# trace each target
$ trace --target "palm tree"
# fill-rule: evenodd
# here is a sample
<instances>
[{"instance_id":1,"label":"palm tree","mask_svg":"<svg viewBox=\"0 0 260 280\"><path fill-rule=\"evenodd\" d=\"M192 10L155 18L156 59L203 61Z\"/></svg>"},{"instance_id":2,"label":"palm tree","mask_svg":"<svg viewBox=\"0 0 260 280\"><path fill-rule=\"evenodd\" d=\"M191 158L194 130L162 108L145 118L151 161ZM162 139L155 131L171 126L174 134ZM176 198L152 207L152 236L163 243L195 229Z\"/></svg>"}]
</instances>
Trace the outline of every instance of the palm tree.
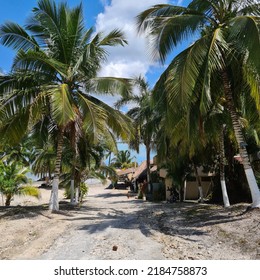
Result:
<instances>
[{"instance_id":1,"label":"palm tree","mask_svg":"<svg viewBox=\"0 0 260 280\"><path fill-rule=\"evenodd\" d=\"M133 157L132 158L129 150L121 150L123 151L118 151L118 152L115 157L111 160L111 165L117 168L126 168L130 166L131 166L132 161Z\"/></svg>"},{"instance_id":2,"label":"palm tree","mask_svg":"<svg viewBox=\"0 0 260 280\"><path fill-rule=\"evenodd\" d=\"M28 168L24 168L19 162L7 162L1 161L0 164L0 191L6 198L5 202L5 206L10 206L11 201L14 195L26 195L33 196L38 198L40 197L40 193L38 188L31 186L26 186L21 184L26 184L28 181L26 174L29 170Z\"/></svg>"},{"instance_id":3,"label":"palm tree","mask_svg":"<svg viewBox=\"0 0 260 280\"><path fill-rule=\"evenodd\" d=\"M224 207L229 207L230 205L229 199L226 186L225 177L225 154L224 141L224 137L225 125L223 125L220 135L219 146L220 146L219 151L220 149L220 169L219 167L221 185Z\"/></svg>"},{"instance_id":4,"label":"palm tree","mask_svg":"<svg viewBox=\"0 0 260 280\"><path fill-rule=\"evenodd\" d=\"M252 196L252 207L260 207L260 193L248 156L239 120L238 103L239 96L244 92L249 92L254 99L259 111L259 84L260 62L258 58L260 45L259 21L260 5L252 0L218 0L194 0L186 7L182 7L170 5L156 5L138 15L138 30L147 30L152 38L154 53L159 55L161 62L165 60L168 53L179 43L193 35L202 34L195 42L173 59L163 75L163 85L167 91L167 98L170 108L176 106L190 115L190 106L199 99L200 115L204 117L210 109L212 104L222 103L230 114L240 154L243 160L243 165ZM237 77L238 69L242 76Z\"/></svg>"},{"instance_id":5,"label":"palm tree","mask_svg":"<svg viewBox=\"0 0 260 280\"><path fill-rule=\"evenodd\" d=\"M91 176L104 180L106 178L101 170L103 167L103 160L105 153L109 150L115 150L116 145L115 141L110 133L106 134L98 135L98 137L102 137L98 143L94 144L91 139L93 133L84 134L83 131L79 131L73 135L77 137L75 137L75 141L74 145L71 145L71 133L68 129L68 138L66 139L63 151L63 161L62 165L63 171L62 179L66 182L66 186L68 186L68 182L70 177L70 198L72 204L78 203L80 186L84 185L85 181Z\"/></svg>"},{"instance_id":6,"label":"palm tree","mask_svg":"<svg viewBox=\"0 0 260 280\"><path fill-rule=\"evenodd\" d=\"M101 33L93 34L93 29L86 30L84 26L83 9L81 4L71 10L65 2L58 5L53 0L38 0L38 6L33 9L33 14L24 29L17 24L8 22L0 27L0 39L2 44L13 48L18 51L10 75L1 76L0 90L4 97L1 105L0 116L2 125L1 132L6 139L18 142L25 133L38 123L47 122L52 125L52 131L55 131L56 139L56 159L50 207L53 211L58 210L58 190L64 135L69 126L78 119L82 119L82 129L86 131L92 131L93 141L99 141L95 136L107 130L116 132L118 137L126 138L130 135L131 125L130 119L90 94L99 93L128 95L130 91L129 79L106 77L96 77L101 65L107 55L106 46L126 45L126 41L122 33L118 30L114 30L105 36Z\"/></svg>"},{"instance_id":7,"label":"palm tree","mask_svg":"<svg viewBox=\"0 0 260 280\"><path fill-rule=\"evenodd\" d=\"M0 151L0 156L1 160L11 162L17 161L15 162L21 162L24 166L28 167L30 164L31 157L30 148L26 142L26 141L24 138L23 141L16 146L9 146L8 144L2 147Z\"/></svg>"},{"instance_id":8,"label":"palm tree","mask_svg":"<svg viewBox=\"0 0 260 280\"><path fill-rule=\"evenodd\" d=\"M134 84L137 89L137 93L129 98L123 98L116 103L116 106L119 107L125 104L129 103L133 103L134 107L130 109L126 114L133 119L135 126L136 131L135 142L131 145L138 150L140 142L144 144L146 149L146 154L147 176L147 181L150 187L151 182L150 161L151 163L150 157L155 131L158 122L158 118L156 116L152 100L152 90L150 89L148 84L143 77L139 77L134 80Z\"/></svg>"}]
</instances>

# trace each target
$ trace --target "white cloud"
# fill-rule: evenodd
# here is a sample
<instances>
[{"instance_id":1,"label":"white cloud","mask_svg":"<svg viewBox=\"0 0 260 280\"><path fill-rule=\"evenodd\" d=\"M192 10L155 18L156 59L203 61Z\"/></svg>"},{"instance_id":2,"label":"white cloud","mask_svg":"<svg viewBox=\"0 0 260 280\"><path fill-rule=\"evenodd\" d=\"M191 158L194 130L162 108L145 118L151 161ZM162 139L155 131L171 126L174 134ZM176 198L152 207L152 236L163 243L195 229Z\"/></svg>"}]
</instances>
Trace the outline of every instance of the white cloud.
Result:
<instances>
[{"instance_id":1,"label":"white cloud","mask_svg":"<svg viewBox=\"0 0 260 280\"><path fill-rule=\"evenodd\" d=\"M145 75L147 71L147 64L143 61L136 59L132 61L131 60L123 59L125 60L111 61L104 65L101 71L100 75L105 76L126 77L131 77L131 78L139 76L140 74Z\"/></svg>"},{"instance_id":2,"label":"white cloud","mask_svg":"<svg viewBox=\"0 0 260 280\"><path fill-rule=\"evenodd\" d=\"M121 46L117 47L112 47L108 48L109 55L108 60L103 66L99 74L101 76L111 76L129 78L140 76L146 77L153 72L158 72L158 78L164 67L153 61L148 50L148 43L144 35L137 34L136 21L136 16L143 11L154 5L158 4L169 3L177 5L181 5L184 0L169 1L171 0L99 0L104 6L104 12L98 14L96 22L96 31L107 33L114 29L119 29L123 32L129 44L124 47ZM109 96L99 96L103 101L112 106L118 98L118 96ZM128 110L134 106L134 104L127 104L123 111ZM154 86L151 83L150 86Z\"/></svg>"},{"instance_id":3,"label":"white cloud","mask_svg":"<svg viewBox=\"0 0 260 280\"><path fill-rule=\"evenodd\" d=\"M147 44L146 39L142 36L137 34L136 24L135 19L138 14L153 5L161 3L167 3L167 0L147 0L143 1L125 0L111 0L110 4L107 4L107 1L102 0L105 4L103 13L101 13L97 16L96 27L96 31L101 31L106 33L116 28L118 28L123 31L129 44L124 47L112 47L108 49L110 55L108 60L101 71L100 75L104 76L111 75L121 77L145 76L149 70L149 68L153 63L147 51Z\"/></svg>"}]
</instances>

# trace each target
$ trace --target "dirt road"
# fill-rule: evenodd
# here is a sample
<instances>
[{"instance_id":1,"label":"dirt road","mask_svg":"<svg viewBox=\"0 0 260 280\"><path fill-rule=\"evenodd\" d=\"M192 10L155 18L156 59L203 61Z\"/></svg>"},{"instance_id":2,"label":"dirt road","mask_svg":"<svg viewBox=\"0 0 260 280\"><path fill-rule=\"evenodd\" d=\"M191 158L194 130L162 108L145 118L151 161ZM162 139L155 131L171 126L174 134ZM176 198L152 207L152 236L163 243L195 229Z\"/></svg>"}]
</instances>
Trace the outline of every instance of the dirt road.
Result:
<instances>
[{"instance_id":1,"label":"dirt road","mask_svg":"<svg viewBox=\"0 0 260 280\"><path fill-rule=\"evenodd\" d=\"M174 259L187 260L191 259L200 260L221 260L229 259L233 260L260 259L260 209L246 211L248 204L238 204L226 209L219 205L191 203L178 203L168 204L164 202L157 203L139 200L133 197L127 198L127 190L109 189L105 186L100 184L92 184L87 198L79 208L69 206L68 200L61 199L59 213L55 214L48 210L48 202L51 190L41 189L42 198L39 202L27 197L23 198L15 198L11 207L0 207L0 232L4 233L4 238L0 239L0 259L69 259L109 260L118 259L127 260ZM59 196L62 197L62 189Z\"/></svg>"},{"instance_id":2,"label":"dirt road","mask_svg":"<svg viewBox=\"0 0 260 280\"><path fill-rule=\"evenodd\" d=\"M54 243L52 247L46 253L42 255L41 259L94 259L98 260L107 259L164 259L162 252L162 245L155 241L152 237L150 232L145 223L140 215L148 207L152 207L151 203L138 200L133 197L127 198L127 190L105 189L100 185L92 185L86 203L81 209L81 216L73 218L73 230L72 228Z\"/></svg>"}]
</instances>

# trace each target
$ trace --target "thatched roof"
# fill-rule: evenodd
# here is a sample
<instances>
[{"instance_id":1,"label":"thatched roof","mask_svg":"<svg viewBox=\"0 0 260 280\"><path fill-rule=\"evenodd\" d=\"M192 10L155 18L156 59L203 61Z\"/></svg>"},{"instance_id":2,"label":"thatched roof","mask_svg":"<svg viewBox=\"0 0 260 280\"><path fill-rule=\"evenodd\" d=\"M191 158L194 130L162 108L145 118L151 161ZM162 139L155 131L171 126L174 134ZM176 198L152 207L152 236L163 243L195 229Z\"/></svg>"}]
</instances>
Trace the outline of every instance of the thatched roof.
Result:
<instances>
[{"instance_id":1,"label":"thatched roof","mask_svg":"<svg viewBox=\"0 0 260 280\"><path fill-rule=\"evenodd\" d=\"M146 160L141 163L141 164L136 170L133 176L133 179L138 179L142 174L143 176L145 172L146 174L147 168L147 162ZM157 170L157 166L155 165L153 165L153 160L151 160L150 163L151 168L151 172L155 171Z\"/></svg>"},{"instance_id":2,"label":"thatched roof","mask_svg":"<svg viewBox=\"0 0 260 280\"><path fill-rule=\"evenodd\" d=\"M127 175L131 173L134 173L136 168L132 167L133 168L130 168L119 170L116 171L117 175L120 176Z\"/></svg>"},{"instance_id":3,"label":"thatched roof","mask_svg":"<svg viewBox=\"0 0 260 280\"><path fill-rule=\"evenodd\" d=\"M126 169L118 170L116 172L119 177L124 176L132 175L131 178L135 180L139 178L141 176L146 174L147 166L147 162L145 159L138 167L134 168L134 167ZM151 172L153 172L157 170L157 166L155 165L153 165L153 160L151 160L150 164L151 168Z\"/></svg>"}]
</instances>

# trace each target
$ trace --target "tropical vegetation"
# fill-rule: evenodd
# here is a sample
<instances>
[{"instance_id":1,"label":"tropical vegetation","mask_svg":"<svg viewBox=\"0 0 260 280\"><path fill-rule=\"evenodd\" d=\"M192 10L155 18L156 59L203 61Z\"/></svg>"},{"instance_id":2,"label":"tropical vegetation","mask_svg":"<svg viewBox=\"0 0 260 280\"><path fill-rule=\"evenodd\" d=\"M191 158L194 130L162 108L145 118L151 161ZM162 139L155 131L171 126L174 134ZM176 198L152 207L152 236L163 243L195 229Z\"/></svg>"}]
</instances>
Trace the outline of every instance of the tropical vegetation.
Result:
<instances>
[{"instance_id":1,"label":"tropical vegetation","mask_svg":"<svg viewBox=\"0 0 260 280\"><path fill-rule=\"evenodd\" d=\"M111 166L117 168L126 169L124 168L129 168L133 166L133 157L131 157L131 154L129 150L122 150L117 152L114 158L112 158L110 165Z\"/></svg>"},{"instance_id":2,"label":"tropical vegetation","mask_svg":"<svg viewBox=\"0 0 260 280\"><path fill-rule=\"evenodd\" d=\"M28 169L23 167L20 163L15 162L11 162L1 161L0 164L0 192L5 198L5 206L10 206L12 200L15 194L16 195L25 195L32 196L38 198L40 198L40 194L39 189L29 184L27 176L28 170Z\"/></svg>"},{"instance_id":3,"label":"tropical vegetation","mask_svg":"<svg viewBox=\"0 0 260 280\"><path fill-rule=\"evenodd\" d=\"M13 193L25 192L25 188L20 187L26 180L24 168L30 167L33 173L48 179L53 188L49 208L53 211L59 210L58 195L59 186L67 187L66 196L71 199L71 203L79 203L87 189L85 182L89 177L116 178L115 168L126 168L133 165L133 159L129 151L118 151L117 141L123 141L137 151L141 143L146 146L147 171L147 181L151 183L150 164L150 153L152 148L156 147L158 168L165 168L182 195L184 181L191 175L195 177L203 200L201 181L198 171L201 166L218 174L219 182L214 182L222 192L224 206L228 207L234 199L228 195L235 193L242 199L246 199L238 191L242 176L246 178L253 207L260 207L259 176L260 168L256 160L260 149L260 62L259 58L260 40L260 4L252 0L193 0L185 7L168 4L155 5L137 15L137 29L148 36L149 45L147 49L152 51L153 59L168 64L152 89L143 77L130 79L98 76L108 55L108 47L118 46L123 47L127 44L127 39L119 29L112 30L109 34L98 33L92 28L85 28L82 3L71 9L66 2L57 3L52 0L39 0L25 26L8 21L0 26L0 43L15 50L16 53L10 73L0 75L0 127L1 141L0 190L6 197L6 205L10 204ZM121 95L114 107L104 103L100 94ZM193 42L176 56L172 58L172 50L182 42ZM115 155L107 167L104 163L104 157ZM120 110L125 104L131 104L131 109L124 113ZM243 165L233 159L238 153Z\"/></svg>"},{"instance_id":4,"label":"tropical vegetation","mask_svg":"<svg viewBox=\"0 0 260 280\"><path fill-rule=\"evenodd\" d=\"M131 96L127 98L121 98L116 104L117 108L127 104L132 104L131 109L127 110L127 115L134 121L135 133L135 140L129 145L135 150L139 151L139 146L141 142L146 148L146 159L147 177L147 181L150 185L152 183L151 176L150 168L151 156L151 151L154 147L154 140L156 133L156 129L158 121L160 118L154 109L154 104L152 98L152 91L144 77L139 77L135 79L133 83L136 89L136 93Z\"/></svg>"},{"instance_id":5,"label":"tropical vegetation","mask_svg":"<svg viewBox=\"0 0 260 280\"><path fill-rule=\"evenodd\" d=\"M260 207L260 192L250 162L246 148L246 143L243 133L241 119L242 115L241 108L241 98L246 98L251 110L259 113L259 78L260 62L258 58L258 51L260 47L259 18L260 9L259 4L251 0L244 1L226 0L217 1L213 0L194 0L186 7L163 4L154 6L138 15L138 27L140 31L146 30L150 37L154 55L164 62L167 56L177 44L188 38L195 36L199 37L192 44L173 59L155 86L156 97L163 96L166 100L167 111L163 122L168 126L169 135L168 139L172 139L176 143L175 132L181 129L186 130L185 137L177 134L178 143L185 141L188 146L202 148L204 139L203 135L207 133L205 123L209 115L220 105L227 114L231 121L239 153L241 157L251 194L253 207ZM212 128L217 130L217 126Z\"/></svg>"},{"instance_id":6,"label":"tropical vegetation","mask_svg":"<svg viewBox=\"0 0 260 280\"><path fill-rule=\"evenodd\" d=\"M50 201L50 210L58 210L58 188L60 179L61 163L65 138L69 141L73 152L72 164L75 172L78 150L77 146L82 139L92 145L97 143L104 139L112 143L115 135L124 139L131 139L131 120L119 111L114 109L95 97L92 93L112 94L117 93L126 96L130 94L131 88L129 79L109 77L97 77L101 64L107 56L106 46L126 45L127 41L120 30L113 30L106 35L100 33L94 34L94 29L85 29L84 22L82 4L70 9L65 2L58 4L51 0L38 0L38 6L32 10L33 14L24 28L15 23L7 22L0 27L0 39L2 44L17 51L10 74L1 76L0 80L1 102L1 131L2 139L12 144L16 144L27 134L31 132L43 135L46 140L51 137L53 141L56 155L53 174L52 195Z\"/></svg>"}]
</instances>

